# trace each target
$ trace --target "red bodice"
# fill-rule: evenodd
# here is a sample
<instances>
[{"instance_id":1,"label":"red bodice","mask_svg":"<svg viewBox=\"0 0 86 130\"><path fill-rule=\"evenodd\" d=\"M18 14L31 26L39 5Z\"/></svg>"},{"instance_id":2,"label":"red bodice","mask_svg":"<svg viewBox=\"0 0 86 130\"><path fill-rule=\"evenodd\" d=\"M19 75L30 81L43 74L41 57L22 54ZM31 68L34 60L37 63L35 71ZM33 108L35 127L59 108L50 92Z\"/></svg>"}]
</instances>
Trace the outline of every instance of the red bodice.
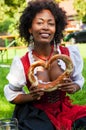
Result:
<instances>
[{"instance_id":1,"label":"red bodice","mask_svg":"<svg viewBox=\"0 0 86 130\"><path fill-rule=\"evenodd\" d=\"M56 130L70 130L72 129L72 125L74 121L84 116L86 116L86 106L72 105L70 98L66 96L66 93L61 91L56 90L54 91L49 93L45 93L43 97L42 96L41 100L36 101L33 103L34 107L35 107L42 110L46 113L50 120L53 124L55 126ZM22 63L24 68L25 73L27 82L27 86L29 90L30 84L30 83L28 79L28 73L30 65L29 59L28 57L28 53L27 51L26 55L21 58ZM69 52L67 48L62 46L59 46L60 49L62 54L68 55L69 57Z\"/></svg>"},{"instance_id":2,"label":"red bodice","mask_svg":"<svg viewBox=\"0 0 86 130\"><path fill-rule=\"evenodd\" d=\"M64 99L65 93L66 92L60 92L62 91L55 90L55 91L48 93L46 93L44 94L39 102L43 102L41 103L45 102L48 103L46 102L52 103L62 99L63 97ZM30 84L30 83L28 79L28 75L29 69L30 64L28 56L28 52L27 51L26 55L21 58L21 60L23 64L26 77L27 82L27 86L29 90ZM59 46L60 49L62 54L68 55L69 57L69 52L67 48L68 47Z\"/></svg>"}]
</instances>

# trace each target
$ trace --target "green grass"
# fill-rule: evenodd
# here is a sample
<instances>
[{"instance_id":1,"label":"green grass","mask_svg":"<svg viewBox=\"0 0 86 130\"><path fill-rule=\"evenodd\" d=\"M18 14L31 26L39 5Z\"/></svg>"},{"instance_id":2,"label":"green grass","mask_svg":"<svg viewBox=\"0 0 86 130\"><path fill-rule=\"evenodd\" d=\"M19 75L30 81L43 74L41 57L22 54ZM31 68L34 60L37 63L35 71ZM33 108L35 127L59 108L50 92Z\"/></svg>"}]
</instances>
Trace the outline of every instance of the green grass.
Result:
<instances>
[{"instance_id":1,"label":"green grass","mask_svg":"<svg viewBox=\"0 0 86 130\"><path fill-rule=\"evenodd\" d=\"M86 104L86 58L83 58L84 62L83 75L85 79L85 82L83 87L82 90L81 90L74 94L70 95L70 96L73 100L74 102L72 103L76 104L80 104L81 105Z\"/></svg>"},{"instance_id":2,"label":"green grass","mask_svg":"<svg viewBox=\"0 0 86 130\"><path fill-rule=\"evenodd\" d=\"M4 63L7 62L7 56L8 58L9 59L13 59L14 55L15 57L16 55L20 57L24 54L25 54L25 53L27 50L27 48L22 48L20 49L9 49L6 53L6 50L3 54L3 61ZM0 51L0 63L2 63L2 53ZM9 61L8 60L8 62L9 62Z\"/></svg>"},{"instance_id":3,"label":"green grass","mask_svg":"<svg viewBox=\"0 0 86 130\"><path fill-rule=\"evenodd\" d=\"M10 104L6 99L4 96L4 91L3 93L4 85L8 83L7 79L6 81L6 76L9 71L9 69L7 68L0 68L0 118L7 117L8 117L8 118L12 116L12 112L14 107L14 105Z\"/></svg>"},{"instance_id":4,"label":"green grass","mask_svg":"<svg viewBox=\"0 0 86 130\"><path fill-rule=\"evenodd\" d=\"M14 105L9 103L6 99L4 95L3 88L4 90L4 85L8 83L8 81L6 79L6 75L8 74L9 70L9 68L1 68L0 66L0 119L3 118L10 118L12 115L14 107ZM83 58L84 62L83 76L85 77L85 83L83 87L82 91L80 91L72 95L70 95L71 99L75 100L74 101L73 103L79 104L81 105L86 104L86 54L85 50L86 48L86 44L76 44L79 46L80 52ZM0 64L11 64L12 60L14 56L14 51L12 50L10 50L9 55L9 59L10 60L6 61L5 56L4 54L4 63L0 62ZM19 56L22 56L27 50L17 50L16 54ZM19 52L21 51L21 53Z\"/></svg>"},{"instance_id":5,"label":"green grass","mask_svg":"<svg viewBox=\"0 0 86 130\"><path fill-rule=\"evenodd\" d=\"M86 95L85 97L86 93L86 44L77 44L77 45L79 48L80 53L83 59L84 63L83 73L82 73L84 77L85 81L83 88L81 91L79 91L76 93L72 95L69 96L73 99L74 102L72 103L76 104L80 104L81 105L86 104Z\"/></svg>"},{"instance_id":6,"label":"green grass","mask_svg":"<svg viewBox=\"0 0 86 130\"><path fill-rule=\"evenodd\" d=\"M8 74L9 70L9 68L4 68L0 67L0 118L9 118L13 115L12 114L14 107L14 105L9 103L6 99L4 95L3 89L4 89L5 84L9 83L8 82L6 79L6 75ZM0 65L6 64L9 65L11 64L12 60L15 55L15 54L20 57L25 54L25 52L28 50L24 48L25 49L19 49L15 50L11 49L8 51L8 56L9 60L7 61L6 57L6 53L4 53L3 58L3 63L1 59L1 53L0 56Z\"/></svg>"}]
</instances>

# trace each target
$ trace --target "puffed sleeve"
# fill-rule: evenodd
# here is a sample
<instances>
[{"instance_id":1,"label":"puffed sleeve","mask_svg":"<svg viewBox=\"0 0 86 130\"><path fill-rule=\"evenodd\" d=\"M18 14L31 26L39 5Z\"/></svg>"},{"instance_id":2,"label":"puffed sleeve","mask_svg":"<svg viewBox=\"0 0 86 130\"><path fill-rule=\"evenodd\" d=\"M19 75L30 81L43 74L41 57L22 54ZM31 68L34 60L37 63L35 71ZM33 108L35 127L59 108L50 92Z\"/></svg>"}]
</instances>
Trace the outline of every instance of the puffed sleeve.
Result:
<instances>
[{"instance_id":1,"label":"puffed sleeve","mask_svg":"<svg viewBox=\"0 0 86 130\"><path fill-rule=\"evenodd\" d=\"M17 95L20 94L24 93L23 88L25 86L26 82L26 78L24 73L24 69L21 61L19 57L15 57L10 68L10 72L8 73L7 77L6 77L9 82L9 84L5 85L4 89L4 93L8 101L12 101L15 97L16 98Z\"/></svg>"},{"instance_id":2,"label":"puffed sleeve","mask_svg":"<svg viewBox=\"0 0 86 130\"><path fill-rule=\"evenodd\" d=\"M68 46L68 47L70 54L70 56L73 62L74 68L73 72L72 77L71 77L74 82L80 86L80 88L82 88L84 83L84 78L82 74L83 66L83 60L80 54L79 49L77 45L72 45Z\"/></svg>"}]
</instances>

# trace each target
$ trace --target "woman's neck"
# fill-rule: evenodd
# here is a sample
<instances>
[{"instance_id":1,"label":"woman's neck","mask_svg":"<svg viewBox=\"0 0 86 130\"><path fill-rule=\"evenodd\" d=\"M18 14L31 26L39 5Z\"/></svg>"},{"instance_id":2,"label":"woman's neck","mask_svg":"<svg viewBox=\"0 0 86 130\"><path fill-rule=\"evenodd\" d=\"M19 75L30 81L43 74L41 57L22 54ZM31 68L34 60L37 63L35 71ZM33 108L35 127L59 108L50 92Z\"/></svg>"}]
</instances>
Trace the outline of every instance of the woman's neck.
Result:
<instances>
[{"instance_id":1,"label":"woman's neck","mask_svg":"<svg viewBox=\"0 0 86 130\"><path fill-rule=\"evenodd\" d=\"M38 53L38 55L45 56L46 57L50 55L52 48L50 44L37 44L39 45L35 44L34 45L34 51Z\"/></svg>"},{"instance_id":2,"label":"woman's neck","mask_svg":"<svg viewBox=\"0 0 86 130\"><path fill-rule=\"evenodd\" d=\"M38 45L40 46L35 45L34 47L33 54L35 57L35 58L45 61L47 61L52 57L54 50L53 46L49 45L43 46L45 45Z\"/></svg>"}]
</instances>

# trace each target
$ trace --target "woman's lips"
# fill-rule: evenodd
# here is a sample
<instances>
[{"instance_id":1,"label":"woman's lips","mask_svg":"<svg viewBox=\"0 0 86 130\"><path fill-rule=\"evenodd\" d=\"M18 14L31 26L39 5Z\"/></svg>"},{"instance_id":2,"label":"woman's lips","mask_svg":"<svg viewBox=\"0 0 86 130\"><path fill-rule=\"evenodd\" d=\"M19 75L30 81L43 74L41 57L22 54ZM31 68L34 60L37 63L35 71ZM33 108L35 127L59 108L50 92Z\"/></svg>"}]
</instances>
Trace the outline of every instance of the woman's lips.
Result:
<instances>
[{"instance_id":1,"label":"woman's lips","mask_svg":"<svg viewBox=\"0 0 86 130\"><path fill-rule=\"evenodd\" d=\"M41 37L43 38L47 38L51 35L46 33L45 33L41 33Z\"/></svg>"}]
</instances>

